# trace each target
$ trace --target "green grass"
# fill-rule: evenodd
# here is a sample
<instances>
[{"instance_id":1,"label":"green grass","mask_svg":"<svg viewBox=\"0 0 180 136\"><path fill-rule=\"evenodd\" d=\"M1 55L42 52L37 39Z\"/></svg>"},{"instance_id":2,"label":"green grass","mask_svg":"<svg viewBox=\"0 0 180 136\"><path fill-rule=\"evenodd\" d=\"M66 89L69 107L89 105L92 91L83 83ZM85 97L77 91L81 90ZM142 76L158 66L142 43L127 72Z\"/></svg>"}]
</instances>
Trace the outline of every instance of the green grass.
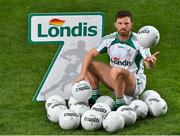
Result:
<instances>
[{"instance_id":1,"label":"green grass","mask_svg":"<svg viewBox=\"0 0 180 136\"><path fill-rule=\"evenodd\" d=\"M161 39L159 44L156 48L152 49L153 52L158 50L161 52L158 58L156 69L149 71L145 70L148 80L147 89L156 89L168 103L168 112L166 116L157 118L148 117L143 120L139 120L132 126L126 127L121 131L114 134L137 134L135 135L144 134L148 135L151 134L158 135L163 134L167 135L176 134L180 134L180 90L180 76L179 72L180 64L180 46L179 42L180 28L180 8L179 10L180 1L178 0L128 0L98 0L94 1L84 0L39 0L35 1L31 0L1 0L0 3L0 82L0 135L11 134L49 134L53 135L60 134L109 134L102 129L97 131L93 131L87 132L81 128L73 131L64 131L56 124L49 122L46 116L46 112L44 107L44 103L32 103L32 99L58 47L59 46L47 45L32 46L28 43L27 36L27 19L29 13L78 12L104 12L105 16L104 20L105 26L105 34L107 34L114 31L113 22L115 13L121 9L127 9L132 11L134 15L134 31L137 31L141 26L149 24L157 27L161 34ZM101 89L103 94L111 94L102 85ZM106 62L107 55L103 55L100 59Z\"/></svg>"}]
</instances>

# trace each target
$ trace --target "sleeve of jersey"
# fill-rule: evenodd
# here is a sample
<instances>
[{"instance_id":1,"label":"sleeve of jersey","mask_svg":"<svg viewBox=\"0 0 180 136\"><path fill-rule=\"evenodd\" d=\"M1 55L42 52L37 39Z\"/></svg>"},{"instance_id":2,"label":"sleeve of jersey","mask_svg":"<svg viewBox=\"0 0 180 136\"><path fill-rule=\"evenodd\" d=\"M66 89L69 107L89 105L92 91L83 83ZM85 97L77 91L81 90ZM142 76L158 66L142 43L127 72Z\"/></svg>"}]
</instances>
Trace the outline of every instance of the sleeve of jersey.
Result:
<instances>
[{"instance_id":1,"label":"sleeve of jersey","mask_svg":"<svg viewBox=\"0 0 180 136\"><path fill-rule=\"evenodd\" d=\"M97 45L96 50L101 54L106 53L107 52L107 48L109 43L107 39L103 40Z\"/></svg>"},{"instance_id":2,"label":"sleeve of jersey","mask_svg":"<svg viewBox=\"0 0 180 136\"><path fill-rule=\"evenodd\" d=\"M151 53L149 48L145 48L141 47L140 50L140 52L142 56L144 59L152 55L151 54Z\"/></svg>"}]
</instances>

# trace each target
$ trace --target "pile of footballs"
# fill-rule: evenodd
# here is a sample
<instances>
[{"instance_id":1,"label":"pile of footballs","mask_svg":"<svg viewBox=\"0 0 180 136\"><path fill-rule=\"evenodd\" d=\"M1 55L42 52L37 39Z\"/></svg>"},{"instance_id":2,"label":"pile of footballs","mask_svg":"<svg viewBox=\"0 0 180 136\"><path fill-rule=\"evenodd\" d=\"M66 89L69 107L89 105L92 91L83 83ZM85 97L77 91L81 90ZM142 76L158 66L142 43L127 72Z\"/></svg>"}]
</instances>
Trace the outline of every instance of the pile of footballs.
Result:
<instances>
[{"instance_id":1,"label":"pile of footballs","mask_svg":"<svg viewBox=\"0 0 180 136\"><path fill-rule=\"evenodd\" d=\"M107 96L102 96L97 99L95 104L90 107L88 103L88 99L92 96L92 91L91 87L88 82L84 80L76 83L72 86L72 95L66 105L66 102L61 96L57 95L52 95L46 100L45 105L47 111L47 115L48 119L52 122L58 123L61 128L65 130L70 130L80 128L80 125L84 129L89 131L92 130L97 130L103 127L106 131L111 132L115 132L120 131L126 126L135 124L136 120L145 118L148 114L154 117L162 116L166 114L168 109L167 104L156 91L152 90L148 90L143 93L139 99L135 99L130 101L128 105L124 105L119 107L118 109L114 109L115 101L111 97Z\"/></svg>"}]
</instances>

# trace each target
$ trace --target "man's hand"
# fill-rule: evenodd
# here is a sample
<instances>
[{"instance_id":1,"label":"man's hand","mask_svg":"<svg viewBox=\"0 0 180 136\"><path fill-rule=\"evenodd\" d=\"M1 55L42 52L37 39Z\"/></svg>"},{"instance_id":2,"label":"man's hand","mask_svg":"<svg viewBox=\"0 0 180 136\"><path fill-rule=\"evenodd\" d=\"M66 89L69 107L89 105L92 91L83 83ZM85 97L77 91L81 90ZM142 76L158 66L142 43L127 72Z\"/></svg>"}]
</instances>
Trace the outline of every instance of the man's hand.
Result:
<instances>
[{"instance_id":1,"label":"man's hand","mask_svg":"<svg viewBox=\"0 0 180 136\"><path fill-rule=\"evenodd\" d=\"M160 52L158 51L156 52L152 55L146 58L145 60L145 64L148 69L150 69L154 68L155 64L156 64L157 56Z\"/></svg>"}]
</instances>

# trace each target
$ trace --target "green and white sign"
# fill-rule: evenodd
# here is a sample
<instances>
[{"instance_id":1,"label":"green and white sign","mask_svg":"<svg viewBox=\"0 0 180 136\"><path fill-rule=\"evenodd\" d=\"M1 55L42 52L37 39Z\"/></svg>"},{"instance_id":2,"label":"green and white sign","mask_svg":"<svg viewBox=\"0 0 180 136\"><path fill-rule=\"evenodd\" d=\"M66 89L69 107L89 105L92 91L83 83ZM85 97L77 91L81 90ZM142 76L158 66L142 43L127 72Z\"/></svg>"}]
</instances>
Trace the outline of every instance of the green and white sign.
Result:
<instances>
[{"instance_id":1,"label":"green and white sign","mask_svg":"<svg viewBox=\"0 0 180 136\"><path fill-rule=\"evenodd\" d=\"M56 94L60 95L67 100L71 95L71 89L73 81L76 79L80 71L82 60L87 51L92 48L96 46L101 39L103 32L103 13L60 13L46 14L42 14L30 14L28 18L28 30L29 34L28 36L29 42L33 44L36 43L56 43L60 45L58 50L53 59L33 99L37 101L43 101L47 99L50 95Z\"/></svg>"}]
</instances>

